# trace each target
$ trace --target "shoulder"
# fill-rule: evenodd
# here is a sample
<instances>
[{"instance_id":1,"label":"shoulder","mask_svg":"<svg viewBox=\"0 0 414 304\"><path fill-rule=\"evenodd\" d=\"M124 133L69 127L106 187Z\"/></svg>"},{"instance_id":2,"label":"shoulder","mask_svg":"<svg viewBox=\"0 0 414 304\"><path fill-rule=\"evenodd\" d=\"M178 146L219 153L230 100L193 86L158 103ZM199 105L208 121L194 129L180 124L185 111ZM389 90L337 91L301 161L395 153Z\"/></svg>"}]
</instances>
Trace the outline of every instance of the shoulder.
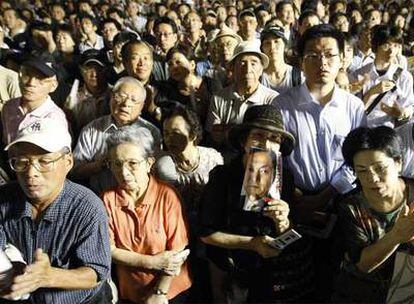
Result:
<instances>
[{"instance_id":1,"label":"shoulder","mask_svg":"<svg viewBox=\"0 0 414 304\"><path fill-rule=\"evenodd\" d=\"M18 108L20 103L21 98L19 96L18 98L14 98L7 101L4 105L2 109L2 112L7 111L12 111L10 110L17 111Z\"/></svg>"},{"instance_id":2,"label":"shoulder","mask_svg":"<svg viewBox=\"0 0 414 304\"><path fill-rule=\"evenodd\" d=\"M292 107L294 107L297 103L299 99L298 97L302 94L301 91L302 86L297 86L289 89L277 96L273 104L281 109L286 109Z\"/></svg>"},{"instance_id":3,"label":"shoulder","mask_svg":"<svg viewBox=\"0 0 414 304\"><path fill-rule=\"evenodd\" d=\"M89 189L79 184L66 180L65 185L63 189L62 198L67 204L67 208L70 210L75 210L75 212L84 218L87 217L95 217L101 215L104 211L102 201L98 196Z\"/></svg>"}]
</instances>

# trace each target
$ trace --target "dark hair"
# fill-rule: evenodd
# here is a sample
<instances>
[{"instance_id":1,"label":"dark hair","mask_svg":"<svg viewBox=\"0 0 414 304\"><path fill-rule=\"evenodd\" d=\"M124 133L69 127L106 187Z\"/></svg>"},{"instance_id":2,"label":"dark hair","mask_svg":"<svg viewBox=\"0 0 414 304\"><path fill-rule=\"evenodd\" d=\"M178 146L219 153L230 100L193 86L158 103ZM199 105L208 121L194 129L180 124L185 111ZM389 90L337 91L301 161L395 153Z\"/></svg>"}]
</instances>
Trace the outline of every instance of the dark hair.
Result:
<instances>
[{"instance_id":1,"label":"dark hair","mask_svg":"<svg viewBox=\"0 0 414 304\"><path fill-rule=\"evenodd\" d=\"M331 2L329 6L329 13L332 14L334 13L334 9L336 9L336 7L338 4L342 4L346 9L347 7L347 2L343 0L335 0Z\"/></svg>"},{"instance_id":2,"label":"dark hair","mask_svg":"<svg viewBox=\"0 0 414 304\"><path fill-rule=\"evenodd\" d=\"M343 33L344 38L344 42L349 45L353 47L354 48L356 46L358 41L357 37L354 36L348 32L349 33Z\"/></svg>"},{"instance_id":3,"label":"dark hair","mask_svg":"<svg viewBox=\"0 0 414 304\"><path fill-rule=\"evenodd\" d=\"M373 8L368 10L364 13L363 18L364 16L364 20L368 20L370 15L375 11L377 11L381 13L381 10L377 8Z\"/></svg>"},{"instance_id":4,"label":"dark hair","mask_svg":"<svg viewBox=\"0 0 414 304\"><path fill-rule=\"evenodd\" d=\"M113 44L114 46L121 43L126 43L133 40L137 40L138 38L137 34L133 32L128 31L124 31L116 34L113 40Z\"/></svg>"},{"instance_id":5,"label":"dark hair","mask_svg":"<svg viewBox=\"0 0 414 304\"><path fill-rule=\"evenodd\" d=\"M182 44L179 44L169 50L166 55L166 62L168 62L172 57L175 53L180 53L184 55L187 59L191 61L191 60L195 61L196 59L194 52L192 48L186 45Z\"/></svg>"},{"instance_id":6,"label":"dark hair","mask_svg":"<svg viewBox=\"0 0 414 304\"><path fill-rule=\"evenodd\" d=\"M354 164L353 160L355 155L359 152L367 150L377 150L383 152L389 157L395 160L401 160L402 156L402 141L396 131L391 128L384 126L374 127L376 128L360 127L351 131L346 138L343 144L342 153L346 164L353 168Z\"/></svg>"},{"instance_id":7,"label":"dark hair","mask_svg":"<svg viewBox=\"0 0 414 304\"><path fill-rule=\"evenodd\" d=\"M166 111L165 115L163 119L163 123L167 120L177 116L183 117L183 118L186 122L188 126L188 130L191 137L191 138L195 138L194 144L198 145L202 138L202 127L199 119L197 115L194 111L189 109L186 107L181 105L177 105L176 107L170 109L170 110Z\"/></svg>"},{"instance_id":8,"label":"dark hair","mask_svg":"<svg viewBox=\"0 0 414 304\"><path fill-rule=\"evenodd\" d=\"M337 21L340 17L345 17L349 22L349 19L347 15L343 13L339 12L338 13L334 13L331 17L330 15L329 23L333 25L333 23Z\"/></svg>"},{"instance_id":9,"label":"dark hair","mask_svg":"<svg viewBox=\"0 0 414 304\"><path fill-rule=\"evenodd\" d=\"M302 11L302 12L299 17L298 22L299 25L303 25L302 24L305 18L307 18L313 16L318 17L316 18L320 19L316 12L313 10L307 9L309 10L306 10Z\"/></svg>"},{"instance_id":10,"label":"dark hair","mask_svg":"<svg viewBox=\"0 0 414 304\"><path fill-rule=\"evenodd\" d=\"M122 30L122 25L116 20L112 18L105 18L105 19L101 21L100 26L100 32L104 31L103 30L104 25L108 23L113 23L119 32L120 31Z\"/></svg>"},{"instance_id":11,"label":"dark hair","mask_svg":"<svg viewBox=\"0 0 414 304\"><path fill-rule=\"evenodd\" d=\"M313 39L329 37L330 38L334 38L337 42L338 48L341 54L344 50L344 39L342 33L331 25L325 24L321 24L312 27L306 30L304 34L300 37L297 50L300 57L303 57L305 48L307 43Z\"/></svg>"},{"instance_id":12,"label":"dark hair","mask_svg":"<svg viewBox=\"0 0 414 304\"><path fill-rule=\"evenodd\" d=\"M78 14L78 18L79 22L81 22L85 19L89 19L95 27L97 24L97 23L96 19L92 16L86 13L83 12ZM83 1L86 2L88 1Z\"/></svg>"},{"instance_id":13,"label":"dark hair","mask_svg":"<svg viewBox=\"0 0 414 304\"><path fill-rule=\"evenodd\" d=\"M123 61L129 59L132 46L137 45L143 45L147 47L150 51L152 57L153 53L153 47L149 44L146 42L142 40L131 40L124 45L123 46L121 50L121 54Z\"/></svg>"},{"instance_id":14,"label":"dark hair","mask_svg":"<svg viewBox=\"0 0 414 304\"><path fill-rule=\"evenodd\" d=\"M283 9L285 5L291 5L293 9L293 7L294 7L292 2L289 0L284 0L280 1L276 6L276 10L275 8L276 13L280 13Z\"/></svg>"},{"instance_id":15,"label":"dark hair","mask_svg":"<svg viewBox=\"0 0 414 304\"><path fill-rule=\"evenodd\" d=\"M107 16L108 16L113 13L117 13L116 14L123 19L125 19L125 13L121 10L115 7L110 7L107 12Z\"/></svg>"},{"instance_id":16,"label":"dark hair","mask_svg":"<svg viewBox=\"0 0 414 304\"><path fill-rule=\"evenodd\" d=\"M52 31L52 26L50 24L40 21L34 21L30 24L29 29L30 27L30 31L36 30L43 31Z\"/></svg>"},{"instance_id":17,"label":"dark hair","mask_svg":"<svg viewBox=\"0 0 414 304\"><path fill-rule=\"evenodd\" d=\"M319 2L323 2L320 0L306 0L301 3L300 11L303 12L309 10L311 10L315 12L317 11L317 7Z\"/></svg>"},{"instance_id":18,"label":"dark hair","mask_svg":"<svg viewBox=\"0 0 414 304\"><path fill-rule=\"evenodd\" d=\"M372 27L371 47L374 53L375 52L376 52L380 46L388 42L389 41L402 44L403 42L403 38L401 30L397 27L396 26L382 25L378 25L373 28Z\"/></svg>"},{"instance_id":19,"label":"dark hair","mask_svg":"<svg viewBox=\"0 0 414 304\"><path fill-rule=\"evenodd\" d=\"M56 37L59 32L65 32L70 34L75 43L76 43L76 40L73 33L74 33L73 28L71 25L67 24L57 24L54 28L53 32L53 36L56 41Z\"/></svg>"},{"instance_id":20,"label":"dark hair","mask_svg":"<svg viewBox=\"0 0 414 304\"><path fill-rule=\"evenodd\" d=\"M170 18L165 16L160 18L159 18L155 20L154 25L154 32L157 31L158 27L162 24L167 24L171 26L173 33L177 33L178 31L176 23Z\"/></svg>"}]
</instances>

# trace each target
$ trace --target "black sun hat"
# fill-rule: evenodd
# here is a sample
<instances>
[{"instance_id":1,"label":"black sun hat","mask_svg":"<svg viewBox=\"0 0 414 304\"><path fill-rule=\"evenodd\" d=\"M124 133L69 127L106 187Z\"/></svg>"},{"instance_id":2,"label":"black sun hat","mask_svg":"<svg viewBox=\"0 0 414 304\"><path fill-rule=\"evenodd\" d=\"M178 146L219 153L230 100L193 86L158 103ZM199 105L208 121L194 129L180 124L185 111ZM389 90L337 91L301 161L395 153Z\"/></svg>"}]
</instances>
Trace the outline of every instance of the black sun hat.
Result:
<instances>
[{"instance_id":1,"label":"black sun hat","mask_svg":"<svg viewBox=\"0 0 414 304\"><path fill-rule=\"evenodd\" d=\"M265 130L282 135L281 152L283 156L289 155L293 149L295 144L295 139L292 134L286 131L284 127L283 118L281 112L275 107L271 105L261 105L250 107L246 112L242 124L235 126L230 132L230 140L234 147L240 148L240 145L243 139L245 139L249 131L255 128Z\"/></svg>"}]
</instances>

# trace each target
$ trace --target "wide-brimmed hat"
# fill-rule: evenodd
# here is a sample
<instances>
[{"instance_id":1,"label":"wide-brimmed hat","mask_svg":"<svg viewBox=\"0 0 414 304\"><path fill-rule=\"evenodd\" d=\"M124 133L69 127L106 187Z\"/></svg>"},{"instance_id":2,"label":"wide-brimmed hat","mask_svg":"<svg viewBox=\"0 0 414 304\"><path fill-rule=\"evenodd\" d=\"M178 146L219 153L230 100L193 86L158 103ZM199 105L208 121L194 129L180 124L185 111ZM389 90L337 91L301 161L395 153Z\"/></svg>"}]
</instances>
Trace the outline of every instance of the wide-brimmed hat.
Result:
<instances>
[{"instance_id":1,"label":"wide-brimmed hat","mask_svg":"<svg viewBox=\"0 0 414 304\"><path fill-rule=\"evenodd\" d=\"M230 37L234 38L237 42L238 43L242 42L242 39L237 33L227 26L223 26L217 33L214 39L214 41L215 41L222 37Z\"/></svg>"},{"instance_id":2,"label":"wide-brimmed hat","mask_svg":"<svg viewBox=\"0 0 414 304\"><path fill-rule=\"evenodd\" d=\"M258 45L253 42L247 41L242 41L242 42L238 44L234 51L234 53L232 57L229 61L229 63L233 63L234 60L239 56L243 54L254 54L258 56L261 60L264 69L267 68L268 64L269 64L269 60L268 56L261 52L261 51Z\"/></svg>"},{"instance_id":3,"label":"wide-brimmed hat","mask_svg":"<svg viewBox=\"0 0 414 304\"><path fill-rule=\"evenodd\" d=\"M246 137L249 131L255 128L265 130L282 135L282 141L280 151L285 156L290 154L295 145L295 139L293 135L285 130L284 126L283 117L279 109L271 105L261 105L250 107L245 113L242 124L233 127L229 136L231 144L236 148L240 148L241 143Z\"/></svg>"}]
</instances>

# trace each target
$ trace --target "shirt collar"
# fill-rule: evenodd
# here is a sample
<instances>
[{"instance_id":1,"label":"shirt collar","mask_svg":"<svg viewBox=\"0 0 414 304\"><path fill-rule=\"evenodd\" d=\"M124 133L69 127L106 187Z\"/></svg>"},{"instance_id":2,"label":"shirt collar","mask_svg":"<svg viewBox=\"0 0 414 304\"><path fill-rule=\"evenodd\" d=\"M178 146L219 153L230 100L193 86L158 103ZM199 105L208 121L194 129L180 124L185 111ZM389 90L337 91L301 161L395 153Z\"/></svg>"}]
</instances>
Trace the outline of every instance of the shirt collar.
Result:
<instances>
[{"instance_id":1,"label":"shirt collar","mask_svg":"<svg viewBox=\"0 0 414 304\"><path fill-rule=\"evenodd\" d=\"M27 113L27 115L29 115L33 117L42 118L44 117L44 115L50 112L50 109L55 107L55 103L52 100L50 96L47 96L46 100L38 107L32 111ZM21 104L22 102L21 98L20 100L19 109L22 112L20 113L25 113Z\"/></svg>"},{"instance_id":2,"label":"shirt collar","mask_svg":"<svg viewBox=\"0 0 414 304\"><path fill-rule=\"evenodd\" d=\"M239 96L234 87L233 85L229 93L230 93L232 97L238 96L239 97L235 99L237 99L242 102L249 102L255 104L259 103L260 105L263 101L264 87L260 82L257 88L254 93L249 96L248 98L244 98L241 96Z\"/></svg>"},{"instance_id":3,"label":"shirt collar","mask_svg":"<svg viewBox=\"0 0 414 304\"><path fill-rule=\"evenodd\" d=\"M308 88L306 82L304 82L301 86L300 88L299 105L304 105L312 103L322 107L322 105L313 97ZM338 102L342 98L341 93L341 91L335 84L333 93L329 102L327 102L325 106L333 106L335 107L339 105Z\"/></svg>"},{"instance_id":4,"label":"shirt collar","mask_svg":"<svg viewBox=\"0 0 414 304\"><path fill-rule=\"evenodd\" d=\"M141 203L143 205L151 205L155 203L157 199L158 195L158 186L156 181L155 178L150 175L148 186ZM128 207L132 209L135 209L135 202L133 202L129 199L124 190L119 187L115 189L115 202L116 206L121 207Z\"/></svg>"}]
</instances>

